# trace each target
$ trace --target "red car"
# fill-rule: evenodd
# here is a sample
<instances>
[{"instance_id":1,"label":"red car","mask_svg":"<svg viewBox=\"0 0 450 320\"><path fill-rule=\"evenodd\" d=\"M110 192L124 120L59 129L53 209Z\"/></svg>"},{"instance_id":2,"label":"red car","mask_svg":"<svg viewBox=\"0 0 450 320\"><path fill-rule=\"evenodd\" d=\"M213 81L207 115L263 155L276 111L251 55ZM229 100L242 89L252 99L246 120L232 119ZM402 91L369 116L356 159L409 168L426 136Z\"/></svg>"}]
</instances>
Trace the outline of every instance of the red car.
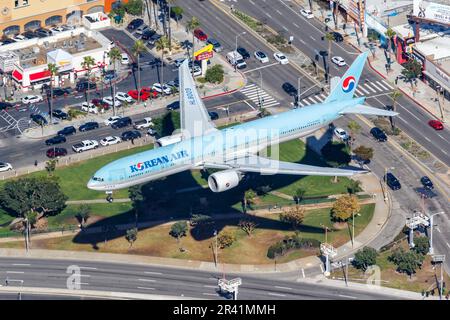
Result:
<instances>
[{"instance_id":1,"label":"red car","mask_svg":"<svg viewBox=\"0 0 450 320\"><path fill-rule=\"evenodd\" d=\"M194 32L194 36L201 41L205 41L209 38L208 37L201 29L195 29Z\"/></svg>"},{"instance_id":2,"label":"red car","mask_svg":"<svg viewBox=\"0 0 450 320\"><path fill-rule=\"evenodd\" d=\"M150 94L142 90L141 91L140 96L140 100L143 101L145 101L150 98ZM130 90L128 93L128 95L132 97L133 99L138 100L138 91L136 90Z\"/></svg>"},{"instance_id":3,"label":"red car","mask_svg":"<svg viewBox=\"0 0 450 320\"><path fill-rule=\"evenodd\" d=\"M67 150L64 148L49 148L46 153L47 157L52 158L64 156L68 155L67 154Z\"/></svg>"},{"instance_id":4,"label":"red car","mask_svg":"<svg viewBox=\"0 0 450 320\"><path fill-rule=\"evenodd\" d=\"M144 92L152 96L150 97L152 98L157 98L159 94L157 91L153 90L149 87L143 87L141 90L141 92Z\"/></svg>"},{"instance_id":5,"label":"red car","mask_svg":"<svg viewBox=\"0 0 450 320\"><path fill-rule=\"evenodd\" d=\"M430 126L436 130L443 130L444 127L443 126L442 122L438 120L430 120L428 123Z\"/></svg>"}]
</instances>

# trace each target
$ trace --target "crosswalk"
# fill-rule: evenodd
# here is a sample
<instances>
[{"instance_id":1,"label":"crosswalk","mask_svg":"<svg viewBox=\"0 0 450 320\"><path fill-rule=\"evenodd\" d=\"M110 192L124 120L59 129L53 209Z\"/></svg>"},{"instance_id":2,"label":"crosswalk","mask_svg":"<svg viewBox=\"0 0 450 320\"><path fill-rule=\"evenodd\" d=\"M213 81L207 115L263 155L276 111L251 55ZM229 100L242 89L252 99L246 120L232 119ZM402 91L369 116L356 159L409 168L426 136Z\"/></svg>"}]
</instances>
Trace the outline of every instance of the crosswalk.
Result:
<instances>
[{"instance_id":1,"label":"crosswalk","mask_svg":"<svg viewBox=\"0 0 450 320\"><path fill-rule=\"evenodd\" d=\"M259 106L260 102L262 102L262 108L271 107L281 104L277 101L270 95L258 86L254 84L249 84L239 91L242 93L256 105Z\"/></svg>"},{"instance_id":2,"label":"crosswalk","mask_svg":"<svg viewBox=\"0 0 450 320\"><path fill-rule=\"evenodd\" d=\"M384 93L388 93L394 89L394 87L384 80L379 81L363 82L363 81L359 83L355 91L355 97L367 96L368 97L372 95ZM318 95L307 97L300 100L299 105L304 106L321 103L325 100L327 96L323 94L318 94Z\"/></svg>"}]
</instances>

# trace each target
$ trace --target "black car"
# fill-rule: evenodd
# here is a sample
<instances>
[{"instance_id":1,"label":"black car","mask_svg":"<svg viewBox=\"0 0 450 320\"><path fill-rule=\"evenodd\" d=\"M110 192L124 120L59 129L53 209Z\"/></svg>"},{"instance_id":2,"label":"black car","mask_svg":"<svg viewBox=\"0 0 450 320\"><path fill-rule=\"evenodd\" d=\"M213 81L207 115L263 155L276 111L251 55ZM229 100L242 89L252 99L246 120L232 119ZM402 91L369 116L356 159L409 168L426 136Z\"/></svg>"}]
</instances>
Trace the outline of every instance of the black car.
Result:
<instances>
[{"instance_id":1,"label":"black car","mask_svg":"<svg viewBox=\"0 0 450 320\"><path fill-rule=\"evenodd\" d=\"M378 141L381 142L385 142L387 141L387 137L385 133L379 128L377 127L375 127L370 130L370 134Z\"/></svg>"},{"instance_id":2,"label":"black car","mask_svg":"<svg viewBox=\"0 0 450 320\"><path fill-rule=\"evenodd\" d=\"M89 89L96 89L97 87L95 82L89 82L89 83L86 81L82 82L78 82L76 86L76 90L80 92L87 90L89 85Z\"/></svg>"},{"instance_id":3,"label":"black car","mask_svg":"<svg viewBox=\"0 0 450 320\"><path fill-rule=\"evenodd\" d=\"M430 177L424 176L420 179L420 180L423 186L428 189L434 189L434 186L432 182L429 178Z\"/></svg>"},{"instance_id":4,"label":"black car","mask_svg":"<svg viewBox=\"0 0 450 320\"><path fill-rule=\"evenodd\" d=\"M79 127L79 131L81 132L93 130L99 128L99 124L96 122L87 122Z\"/></svg>"},{"instance_id":5,"label":"black car","mask_svg":"<svg viewBox=\"0 0 450 320\"><path fill-rule=\"evenodd\" d=\"M67 120L68 118L68 114L65 112L61 110L54 110L53 112L52 110L52 115L57 118L63 120Z\"/></svg>"},{"instance_id":6,"label":"black car","mask_svg":"<svg viewBox=\"0 0 450 320\"><path fill-rule=\"evenodd\" d=\"M14 105L10 103L6 102L0 102L0 110L4 110L14 107Z\"/></svg>"},{"instance_id":7,"label":"black car","mask_svg":"<svg viewBox=\"0 0 450 320\"><path fill-rule=\"evenodd\" d=\"M338 32L334 32L332 33L335 41L337 42L341 42L343 41L343 37L342 34L341 34Z\"/></svg>"},{"instance_id":8,"label":"black car","mask_svg":"<svg viewBox=\"0 0 450 320\"><path fill-rule=\"evenodd\" d=\"M284 82L282 86L283 90L291 96L296 96L298 93L297 89L291 84L288 82Z\"/></svg>"},{"instance_id":9,"label":"black car","mask_svg":"<svg viewBox=\"0 0 450 320\"><path fill-rule=\"evenodd\" d=\"M130 22L127 27L128 30L132 30L136 29L141 26L144 22L143 20L138 18L139 19L135 19Z\"/></svg>"},{"instance_id":10,"label":"black car","mask_svg":"<svg viewBox=\"0 0 450 320\"><path fill-rule=\"evenodd\" d=\"M212 111L207 113L209 114L211 120L215 120L219 119L219 116L217 112L214 112Z\"/></svg>"},{"instance_id":11,"label":"black car","mask_svg":"<svg viewBox=\"0 0 450 320\"><path fill-rule=\"evenodd\" d=\"M172 9L174 8L170 8L170 18L171 18L177 21L178 22L183 18L182 14L176 14Z\"/></svg>"},{"instance_id":12,"label":"black car","mask_svg":"<svg viewBox=\"0 0 450 320\"><path fill-rule=\"evenodd\" d=\"M117 129L122 128L128 126L132 124L132 121L130 117L123 117L118 120L111 125L112 128Z\"/></svg>"},{"instance_id":13,"label":"black car","mask_svg":"<svg viewBox=\"0 0 450 320\"><path fill-rule=\"evenodd\" d=\"M135 131L126 131L122 133L121 138L124 142L125 141L133 139L136 139L141 137L141 133L139 131L133 130Z\"/></svg>"},{"instance_id":14,"label":"black car","mask_svg":"<svg viewBox=\"0 0 450 320\"><path fill-rule=\"evenodd\" d=\"M148 43L152 45L154 45L156 42L157 41L163 36L160 35L155 33L155 34L151 36L148 40Z\"/></svg>"},{"instance_id":15,"label":"black car","mask_svg":"<svg viewBox=\"0 0 450 320\"><path fill-rule=\"evenodd\" d=\"M64 148L49 148L46 153L47 157L52 158L63 156L66 156L67 154L67 150Z\"/></svg>"},{"instance_id":16,"label":"black car","mask_svg":"<svg viewBox=\"0 0 450 320\"><path fill-rule=\"evenodd\" d=\"M40 28L36 30L35 29L35 33L37 37L41 38L48 37L52 35L52 31L49 30L45 28Z\"/></svg>"},{"instance_id":17,"label":"black car","mask_svg":"<svg viewBox=\"0 0 450 320\"><path fill-rule=\"evenodd\" d=\"M109 70L104 73L104 79L108 81L111 80L112 80L117 77L117 72L116 74L115 70Z\"/></svg>"},{"instance_id":18,"label":"black car","mask_svg":"<svg viewBox=\"0 0 450 320\"><path fill-rule=\"evenodd\" d=\"M151 29L149 29L145 30L142 34L141 39L144 40L149 40L152 36L156 34L156 31L155 31Z\"/></svg>"},{"instance_id":19,"label":"black car","mask_svg":"<svg viewBox=\"0 0 450 320\"><path fill-rule=\"evenodd\" d=\"M66 136L71 135L76 133L76 131L75 127L71 126L68 126L57 132L58 135L61 135Z\"/></svg>"},{"instance_id":20,"label":"black car","mask_svg":"<svg viewBox=\"0 0 450 320\"><path fill-rule=\"evenodd\" d=\"M8 38L2 38L0 41L0 43L1 41L3 45L13 43L17 42L15 40Z\"/></svg>"},{"instance_id":21,"label":"black car","mask_svg":"<svg viewBox=\"0 0 450 320\"><path fill-rule=\"evenodd\" d=\"M250 58L250 54L246 49L242 47L238 47L237 50L237 52L244 58L242 59L246 59Z\"/></svg>"},{"instance_id":22,"label":"black car","mask_svg":"<svg viewBox=\"0 0 450 320\"><path fill-rule=\"evenodd\" d=\"M31 120L32 120L36 123L40 125L47 125L48 123L48 122L42 115L38 114L33 114L31 115L30 116Z\"/></svg>"},{"instance_id":23,"label":"black car","mask_svg":"<svg viewBox=\"0 0 450 320\"><path fill-rule=\"evenodd\" d=\"M54 97L59 96L63 96L67 95L71 93L70 89L66 88L54 88L53 91L53 95ZM51 91L49 88L47 91L47 96L49 96L51 95Z\"/></svg>"},{"instance_id":24,"label":"black car","mask_svg":"<svg viewBox=\"0 0 450 320\"><path fill-rule=\"evenodd\" d=\"M396 190L401 189L401 185L398 179L391 173L387 173L385 177L385 180L387 184L392 190Z\"/></svg>"},{"instance_id":25,"label":"black car","mask_svg":"<svg viewBox=\"0 0 450 320\"><path fill-rule=\"evenodd\" d=\"M180 108L180 101L178 100L176 101L175 101L167 105L166 108L168 110L176 110Z\"/></svg>"},{"instance_id":26,"label":"black car","mask_svg":"<svg viewBox=\"0 0 450 320\"><path fill-rule=\"evenodd\" d=\"M31 39L39 37L34 33L35 32L28 30L30 31L26 31L22 33L22 37L23 36L28 39Z\"/></svg>"},{"instance_id":27,"label":"black car","mask_svg":"<svg viewBox=\"0 0 450 320\"><path fill-rule=\"evenodd\" d=\"M45 140L45 144L47 145L51 145L58 144L66 142L66 137L63 135L58 135L49 139Z\"/></svg>"}]
</instances>

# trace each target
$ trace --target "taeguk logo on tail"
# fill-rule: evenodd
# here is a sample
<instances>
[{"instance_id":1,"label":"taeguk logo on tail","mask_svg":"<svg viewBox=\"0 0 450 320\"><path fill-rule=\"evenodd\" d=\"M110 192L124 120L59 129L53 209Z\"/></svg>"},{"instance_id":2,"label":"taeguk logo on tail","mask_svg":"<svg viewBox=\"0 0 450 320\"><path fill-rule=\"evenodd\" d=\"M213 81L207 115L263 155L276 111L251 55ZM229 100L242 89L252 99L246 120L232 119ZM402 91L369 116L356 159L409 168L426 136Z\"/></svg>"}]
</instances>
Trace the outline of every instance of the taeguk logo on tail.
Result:
<instances>
[{"instance_id":1,"label":"taeguk logo on tail","mask_svg":"<svg viewBox=\"0 0 450 320\"><path fill-rule=\"evenodd\" d=\"M351 92L354 88L356 84L356 81L354 76L348 76L348 77L344 79L342 86L342 90L346 93Z\"/></svg>"}]
</instances>

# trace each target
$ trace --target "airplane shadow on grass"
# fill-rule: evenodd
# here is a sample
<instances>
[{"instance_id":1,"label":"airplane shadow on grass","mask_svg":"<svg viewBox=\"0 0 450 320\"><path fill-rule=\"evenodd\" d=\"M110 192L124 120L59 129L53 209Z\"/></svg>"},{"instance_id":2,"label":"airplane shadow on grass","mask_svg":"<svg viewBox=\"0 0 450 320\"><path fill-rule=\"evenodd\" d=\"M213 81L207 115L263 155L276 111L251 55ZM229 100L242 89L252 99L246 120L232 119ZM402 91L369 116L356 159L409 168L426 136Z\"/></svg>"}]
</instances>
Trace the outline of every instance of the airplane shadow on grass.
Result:
<instances>
[{"instance_id":1,"label":"airplane shadow on grass","mask_svg":"<svg viewBox=\"0 0 450 320\"><path fill-rule=\"evenodd\" d=\"M209 225L196 225L190 228L191 235L197 240L204 240L214 236L214 230L220 231L227 225L237 225L241 219L251 219L257 224L259 229L291 230L291 225L268 218L253 216L249 214L242 213L243 203L242 198L247 189L260 190L264 187L274 190L284 187L304 178L304 176L247 174L237 187L228 191L220 193L214 193L208 188L203 188L194 178L190 171L186 171L158 180L147 183L142 186L143 201L138 204L139 208L138 223L148 223L145 227L138 227L139 230L144 230L154 226L176 220L189 220L192 214L223 215L230 215L230 219L213 219L213 223ZM73 238L73 243L90 243L96 250L98 243L126 236L126 230L119 230L107 226L123 224L130 224L130 228L134 227L136 216L132 210L99 221L91 224ZM307 148L304 157L297 162L325 166L326 162L309 148ZM323 233L323 228L305 225L300 228L299 232ZM202 185L207 185L207 177L214 171L202 171ZM102 229L102 232L95 233L91 231ZM151 226L147 225L154 220ZM328 140L331 135L327 134ZM327 141L322 141L323 145Z\"/></svg>"}]
</instances>

